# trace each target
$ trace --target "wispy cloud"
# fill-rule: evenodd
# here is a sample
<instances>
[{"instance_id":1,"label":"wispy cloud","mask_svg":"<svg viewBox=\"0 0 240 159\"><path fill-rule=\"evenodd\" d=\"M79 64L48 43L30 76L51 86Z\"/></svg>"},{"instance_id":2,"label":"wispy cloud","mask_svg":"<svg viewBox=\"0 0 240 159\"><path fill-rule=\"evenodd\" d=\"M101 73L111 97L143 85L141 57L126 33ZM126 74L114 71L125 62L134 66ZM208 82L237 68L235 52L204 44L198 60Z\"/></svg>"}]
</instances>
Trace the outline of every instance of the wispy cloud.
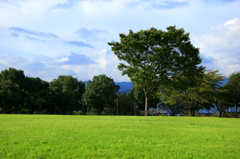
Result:
<instances>
[{"instance_id":1,"label":"wispy cloud","mask_svg":"<svg viewBox=\"0 0 240 159\"><path fill-rule=\"evenodd\" d=\"M66 41L65 43L69 44L70 45L79 46L77 47L82 47L95 48L89 44L87 44L81 41Z\"/></svg>"},{"instance_id":2,"label":"wispy cloud","mask_svg":"<svg viewBox=\"0 0 240 159\"><path fill-rule=\"evenodd\" d=\"M77 54L72 52L70 56L64 58L66 59L64 60L58 64L62 65L87 65L97 63L89 57L83 54Z\"/></svg>"},{"instance_id":3,"label":"wispy cloud","mask_svg":"<svg viewBox=\"0 0 240 159\"><path fill-rule=\"evenodd\" d=\"M32 40L45 42L46 41L42 40L29 36L25 36L25 39Z\"/></svg>"},{"instance_id":4,"label":"wispy cloud","mask_svg":"<svg viewBox=\"0 0 240 159\"><path fill-rule=\"evenodd\" d=\"M108 34L109 33L105 30L100 30L95 28L93 29L82 28L80 29L75 33L79 36L77 37L79 37L83 39L91 40L92 41L96 41L100 40Z\"/></svg>"},{"instance_id":5,"label":"wispy cloud","mask_svg":"<svg viewBox=\"0 0 240 159\"><path fill-rule=\"evenodd\" d=\"M169 1L165 2L162 4L152 4L149 6L153 9L172 9L182 7L189 5L187 2L182 2L172 1L168 2Z\"/></svg>"},{"instance_id":6,"label":"wispy cloud","mask_svg":"<svg viewBox=\"0 0 240 159\"><path fill-rule=\"evenodd\" d=\"M16 37L18 37L18 34L14 32L13 33L12 31L11 36Z\"/></svg>"},{"instance_id":7,"label":"wispy cloud","mask_svg":"<svg viewBox=\"0 0 240 159\"><path fill-rule=\"evenodd\" d=\"M61 3L57 4L53 7L51 8L56 9L56 8L63 9L67 9L72 8L72 7L77 5L79 2L78 0L68 0L64 3Z\"/></svg>"},{"instance_id":8,"label":"wispy cloud","mask_svg":"<svg viewBox=\"0 0 240 159\"><path fill-rule=\"evenodd\" d=\"M32 35L46 38L54 38L58 39L59 37L56 35L51 33L39 32L29 30L17 27L10 27L9 30L14 32L12 34L20 33Z\"/></svg>"},{"instance_id":9,"label":"wispy cloud","mask_svg":"<svg viewBox=\"0 0 240 159\"><path fill-rule=\"evenodd\" d=\"M140 6L147 10L156 9L162 10L166 10L178 8L188 6L189 4L188 2L180 1L169 0L161 1L146 1L142 0L144 1L134 1L129 3L129 4L131 7L135 7Z\"/></svg>"}]
</instances>

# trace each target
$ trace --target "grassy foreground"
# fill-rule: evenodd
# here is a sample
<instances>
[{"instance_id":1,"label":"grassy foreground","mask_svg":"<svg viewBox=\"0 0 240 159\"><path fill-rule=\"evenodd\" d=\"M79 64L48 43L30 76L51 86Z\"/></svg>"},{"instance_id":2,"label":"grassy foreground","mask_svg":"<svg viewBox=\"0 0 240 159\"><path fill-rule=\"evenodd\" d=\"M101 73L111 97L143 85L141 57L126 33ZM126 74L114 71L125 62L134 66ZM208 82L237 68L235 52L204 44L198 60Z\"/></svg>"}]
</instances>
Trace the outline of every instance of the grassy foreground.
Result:
<instances>
[{"instance_id":1,"label":"grassy foreground","mask_svg":"<svg viewBox=\"0 0 240 159\"><path fill-rule=\"evenodd\" d=\"M0 158L8 159L17 158L15 159L36 158L91 158L212 158L227 158L229 159L240 158L240 120L233 118L194 117L165 117L153 116L149 117L139 116L135 117L125 116L81 116L39 115L0 115Z\"/></svg>"}]
</instances>

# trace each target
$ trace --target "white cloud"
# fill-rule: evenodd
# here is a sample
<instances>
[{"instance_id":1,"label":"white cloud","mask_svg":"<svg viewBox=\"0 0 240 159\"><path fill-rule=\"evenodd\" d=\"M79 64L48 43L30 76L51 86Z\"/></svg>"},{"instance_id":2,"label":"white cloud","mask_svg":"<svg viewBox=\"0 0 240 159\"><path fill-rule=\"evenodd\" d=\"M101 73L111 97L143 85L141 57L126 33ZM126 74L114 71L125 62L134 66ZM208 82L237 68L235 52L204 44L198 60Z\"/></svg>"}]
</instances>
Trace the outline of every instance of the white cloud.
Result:
<instances>
[{"instance_id":1,"label":"white cloud","mask_svg":"<svg viewBox=\"0 0 240 159\"><path fill-rule=\"evenodd\" d=\"M220 74L221 73L227 76L228 76L235 71L240 71L240 22L240 18L234 18L218 26L212 28L207 32L198 37L194 37L194 42L200 49L201 54L208 58L212 58L216 59L211 62L213 63L207 63L206 65L208 69L220 70Z\"/></svg>"},{"instance_id":2,"label":"white cloud","mask_svg":"<svg viewBox=\"0 0 240 159\"><path fill-rule=\"evenodd\" d=\"M65 62L69 60L68 57L63 57L65 58L62 58L56 61L61 62Z\"/></svg>"},{"instance_id":3,"label":"white cloud","mask_svg":"<svg viewBox=\"0 0 240 159\"><path fill-rule=\"evenodd\" d=\"M175 25L179 28L184 28L186 32L190 32L194 39L194 44L201 48L201 52L209 68L218 69L227 75L238 68L239 60L239 43L239 33L240 1L212 1L198 0L194 1L186 0L133 0L129 1L121 0L90 0L39 0L12 0L0 1L0 70L12 67L24 70L28 76L38 76L46 80L50 81L59 75L70 74L82 80L87 80L96 75L105 74L112 77L117 81L130 81L127 76L121 76L121 72L117 68L119 61L115 55L111 52L107 42L113 41L119 41L119 33L128 33L129 30L137 31L154 27L165 30L165 28L171 25Z\"/></svg>"}]
</instances>

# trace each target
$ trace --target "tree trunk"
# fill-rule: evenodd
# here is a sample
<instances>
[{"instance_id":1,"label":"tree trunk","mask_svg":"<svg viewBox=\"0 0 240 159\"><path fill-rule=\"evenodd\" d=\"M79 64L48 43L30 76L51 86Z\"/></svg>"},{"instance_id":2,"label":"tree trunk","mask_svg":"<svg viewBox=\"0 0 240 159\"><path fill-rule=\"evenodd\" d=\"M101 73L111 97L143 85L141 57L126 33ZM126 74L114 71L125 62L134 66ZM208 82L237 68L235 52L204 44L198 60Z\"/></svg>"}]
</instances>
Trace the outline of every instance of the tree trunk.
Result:
<instances>
[{"instance_id":1,"label":"tree trunk","mask_svg":"<svg viewBox=\"0 0 240 159\"><path fill-rule=\"evenodd\" d=\"M191 107L189 107L188 115L191 116L195 116L195 109Z\"/></svg>"},{"instance_id":2,"label":"tree trunk","mask_svg":"<svg viewBox=\"0 0 240 159\"><path fill-rule=\"evenodd\" d=\"M134 101L134 116L136 116L136 105Z\"/></svg>"},{"instance_id":3,"label":"tree trunk","mask_svg":"<svg viewBox=\"0 0 240 159\"><path fill-rule=\"evenodd\" d=\"M219 111L219 117L222 117L222 113L224 112Z\"/></svg>"},{"instance_id":4,"label":"tree trunk","mask_svg":"<svg viewBox=\"0 0 240 159\"><path fill-rule=\"evenodd\" d=\"M145 93L145 116L149 115L147 114L148 106L148 93L147 92L143 92Z\"/></svg>"},{"instance_id":5,"label":"tree trunk","mask_svg":"<svg viewBox=\"0 0 240 159\"><path fill-rule=\"evenodd\" d=\"M237 119L238 116L237 114L238 110L237 112L238 108L237 103L235 103L236 109L235 115Z\"/></svg>"}]
</instances>

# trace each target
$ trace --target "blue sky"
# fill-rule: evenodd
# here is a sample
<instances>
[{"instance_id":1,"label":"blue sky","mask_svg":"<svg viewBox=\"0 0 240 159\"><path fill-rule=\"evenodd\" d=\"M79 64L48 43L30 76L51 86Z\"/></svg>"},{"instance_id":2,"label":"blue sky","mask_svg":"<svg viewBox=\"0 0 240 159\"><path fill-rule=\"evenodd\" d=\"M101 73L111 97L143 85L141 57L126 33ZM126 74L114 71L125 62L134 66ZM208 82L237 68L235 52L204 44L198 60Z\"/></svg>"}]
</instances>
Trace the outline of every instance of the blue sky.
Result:
<instances>
[{"instance_id":1,"label":"blue sky","mask_svg":"<svg viewBox=\"0 0 240 159\"><path fill-rule=\"evenodd\" d=\"M235 71L240 71L240 0L0 0L0 71L11 67L23 70L26 76L33 77L39 77L47 81L51 81L59 75L71 75L83 81L91 79L94 75L105 74L112 78L117 82L124 81L130 81L127 76L122 76L117 67L120 62L111 50L107 43L113 41L119 41L119 33L123 33L127 34L129 30L137 31L153 27L164 30L171 25L176 25L177 28L184 28L186 32L190 33L191 43L200 49L200 55L203 60L202 65L212 70L218 70L223 75L228 76Z\"/></svg>"}]
</instances>

